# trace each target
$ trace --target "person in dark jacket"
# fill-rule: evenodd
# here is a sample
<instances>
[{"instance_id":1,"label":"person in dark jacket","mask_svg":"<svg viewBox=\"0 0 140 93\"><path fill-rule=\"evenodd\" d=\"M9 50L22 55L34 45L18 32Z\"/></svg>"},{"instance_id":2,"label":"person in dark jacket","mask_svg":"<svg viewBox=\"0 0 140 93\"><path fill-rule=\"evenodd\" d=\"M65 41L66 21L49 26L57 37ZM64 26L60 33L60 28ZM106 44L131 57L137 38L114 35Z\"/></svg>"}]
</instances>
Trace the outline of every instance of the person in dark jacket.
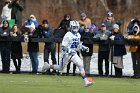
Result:
<instances>
[{"instance_id":1,"label":"person in dark jacket","mask_svg":"<svg viewBox=\"0 0 140 93\"><path fill-rule=\"evenodd\" d=\"M17 41L15 42L16 41L12 42L11 47L11 59L13 59L13 62L16 69L15 73L20 73L21 64L21 60L23 57L22 48L21 41ZM11 32L10 33L11 37L16 38L21 38L22 36L17 26L18 25L14 25Z\"/></svg>"},{"instance_id":2,"label":"person in dark jacket","mask_svg":"<svg viewBox=\"0 0 140 93\"><path fill-rule=\"evenodd\" d=\"M113 60L115 71L115 76L118 77L122 77L123 62L123 55L127 54L126 53L126 49L124 44L114 44L113 49L114 53L113 51L114 55L113 53ZM120 28L118 24L114 24L113 27L113 32L111 36L109 38L112 40L119 41L120 40L124 40L124 38L120 31Z\"/></svg>"},{"instance_id":3,"label":"person in dark jacket","mask_svg":"<svg viewBox=\"0 0 140 93\"><path fill-rule=\"evenodd\" d=\"M134 43L134 44L134 45L131 45L129 50L131 53L132 62L133 72L133 77L135 78L140 77L140 47L137 43L135 42L134 41L138 40L140 39L140 27L136 24L135 23L131 32L131 34L127 34L129 35L125 38L129 40L133 40L134 40L133 43ZM135 43L136 43L136 46L135 44Z\"/></svg>"},{"instance_id":4,"label":"person in dark jacket","mask_svg":"<svg viewBox=\"0 0 140 93\"><path fill-rule=\"evenodd\" d=\"M10 67L10 50L11 42L7 41L3 41L5 42L0 42L0 48L2 63L2 72L5 73L9 73ZM0 38L4 40L7 40L10 36L10 31L11 29L9 27L9 23L6 19L4 22L3 20L3 25L0 29Z\"/></svg>"},{"instance_id":5,"label":"person in dark jacket","mask_svg":"<svg viewBox=\"0 0 140 93\"><path fill-rule=\"evenodd\" d=\"M114 16L112 12L110 11L106 13L108 14L107 15L105 20L104 23L106 25L106 29L112 32L113 28L113 26L116 22L115 23L116 19L115 21Z\"/></svg>"},{"instance_id":6,"label":"person in dark jacket","mask_svg":"<svg viewBox=\"0 0 140 93\"><path fill-rule=\"evenodd\" d=\"M109 57L110 47L109 43L103 43L107 41L105 40L108 40L111 33L111 32L106 29L106 26L103 22L101 25L101 31L100 29L94 37L95 38L99 38L100 39L98 53L98 67L99 75L102 76L103 76L103 67L102 69L103 64L103 60L105 60L105 75L108 76L109 74Z\"/></svg>"},{"instance_id":7,"label":"person in dark jacket","mask_svg":"<svg viewBox=\"0 0 140 93\"><path fill-rule=\"evenodd\" d=\"M42 23L43 24L39 26L40 31L41 31L44 38L48 39L52 39L53 40L50 42L45 42L44 51L44 62L48 62L49 64L49 55L51 52L51 58L53 66L55 64L57 64L55 55L56 53L56 43L54 40L53 42L54 38L53 31L52 30L50 24L49 26L48 20L43 20ZM48 69L47 74L53 74L49 72L51 71L50 70L49 71ZM56 73L55 69L53 72L54 73Z\"/></svg>"},{"instance_id":8,"label":"person in dark jacket","mask_svg":"<svg viewBox=\"0 0 140 93\"><path fill-rule=\"evenodd\" d=\"M65 14L63 20L59 23L61 24L57 27L58 28L54 30L54 36L58 38L63 38L67 31L68 31L71 19L71 15L69 14Z\"/></svg>"},{"instance_id":9,"label":"person in dark jacket","mask_svg":"<svg viewBox=\"0 0 140 93\"><path fill-rule=\"evenodd\" d=\"M81 41L83 41L83 45L88 47L89 48L89 52L85 52L81 51L83 58L83 63L86 75L90 75L90 65L91 57L93 53L93 44L86 44L86 39L88 39L88 40L92 38L93 38L94 34L93 33L90 29L91 29L91 26L87 24L84 26L84 30L85 31L81 32Z\"/></svg>"},{"instance_id":10,"label":"person in dark jacket","mask_svg":"<svg viewBox=\"0 0 140 93\"><path fill-rule=\"evenodd\" d=\"M15 24L17 24L20 28L22 25L22 14L23 8L23 4L22 0L14 0L11 4L10 2L9 8L12 8L11 15L11 19L14 19L15 20Z\"/></svg>"},{"instance_id":11,"label":"person in dark jacket","mask_svg":"<svg viewBox=\"0 0 140 93\"><path fill-rule=\"evenodd\" d=\"M32 42L28 42L28 46L27 49L28 47L29 56L31 60L32 66L32 73L37 73L38 71L38 66L39 62L38 57L39 47L39 43L37 42ZM35 24L33 27L33 24L30 28L29 26L28 38L29 36L29 41L30 41L31 38L35 38L39 37L38 32L35 28Z\"/></svg>"}]
</instances>

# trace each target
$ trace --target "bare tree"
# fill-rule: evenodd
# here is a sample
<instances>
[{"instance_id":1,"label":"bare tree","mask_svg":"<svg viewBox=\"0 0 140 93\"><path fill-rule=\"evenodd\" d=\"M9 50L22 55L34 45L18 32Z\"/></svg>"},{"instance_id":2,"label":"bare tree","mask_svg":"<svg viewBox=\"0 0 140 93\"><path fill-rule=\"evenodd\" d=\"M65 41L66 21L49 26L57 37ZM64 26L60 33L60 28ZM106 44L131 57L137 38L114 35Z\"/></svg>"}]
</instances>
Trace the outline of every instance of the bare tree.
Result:
<instances>
[{"instance_id":1,"label":"bare tree","mask_svg":"<svg viewBox=\"0 0 140 93\"><path fill-rule=\"evenodd\" d=\"M132 4L132 0L125 0L127 8L131 8Z\"/></svg>"},{"instance_id":2,"label":"bare tree","mask_svg":"<svg viewBox=\"0 0 140 93\"><path fill-rule=\"evenodd\" d=\"M103 5L104 6L106 11L109 11L108 4L107 6L107 1L105 0L100 0Z\"/></svg>"}]
</instances>

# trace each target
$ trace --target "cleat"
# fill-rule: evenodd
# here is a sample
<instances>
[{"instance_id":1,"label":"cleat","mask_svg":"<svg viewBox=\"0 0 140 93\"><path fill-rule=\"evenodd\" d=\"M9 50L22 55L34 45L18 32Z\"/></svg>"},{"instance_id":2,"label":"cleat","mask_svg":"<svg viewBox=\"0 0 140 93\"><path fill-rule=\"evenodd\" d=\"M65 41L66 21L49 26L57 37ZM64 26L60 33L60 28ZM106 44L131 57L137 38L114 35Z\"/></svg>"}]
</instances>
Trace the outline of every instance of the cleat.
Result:
<instances>
[{"instance_id":1,"label":"cleat","mask_svg":"<svg viewBox=\"0 0 140 93\"><path fill-rule=\"evenodd\" d=\"M87 87L93 85L93 82L86 81L88 82L85 82L84 86Z\"/></svg>"},{"instance_id":2,"label":"cleat","mask_svg":"<svg viewBox=\"0 0 140 93\"><path fill-rule=\"evenodd\" d=\"M93 82L93 78L87 78L87 80L84 85L86 87L93 85L94 81Z\"/></svg>"}]
</instances>

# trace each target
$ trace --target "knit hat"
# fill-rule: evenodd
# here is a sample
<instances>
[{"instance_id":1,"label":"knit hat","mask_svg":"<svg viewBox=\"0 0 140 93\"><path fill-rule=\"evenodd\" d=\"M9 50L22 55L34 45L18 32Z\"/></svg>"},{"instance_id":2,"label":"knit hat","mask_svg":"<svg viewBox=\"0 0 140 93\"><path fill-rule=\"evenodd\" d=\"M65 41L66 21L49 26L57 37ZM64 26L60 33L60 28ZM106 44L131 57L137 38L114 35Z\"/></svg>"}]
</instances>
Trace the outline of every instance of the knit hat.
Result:
<instances>
[{"instance_id":1,"label":"knit hat","mask_svg":"<svg viewBox=\"0 0 140 93\"><path fill-rule=\"evenodd\" d=\"M106 27L105 23L103 23L102 22L101 27Z\"/></svg>"},{"instance_id":2,"label":"knit hat","mask_svg":"<svg viewBox=\"0 0 140 93\"><path fill-rule=\"evenodd\" d=\"M112 15L113 17L113 13L109 11L107 14L107 16L111 17Z\"/></svg>"},{"instance_id":3,"label":"knit hat","mask_svg":"<svg viewBox=\"0 0 140 93\"><path fill-rule=\"evenodd\" d=\"M81 13L81 17L85 17L87 15L85 13Z\"/></svg>"},{"instance_id":4,"label":"knit hat","mask_svg":"<svg viewBox=\"0 0 140 93\"><path fill-rule=\"evenodd\" d=\"M48 24L48 20L46 19L42 21L42 24Z\"/></svg>"},{"instance_id":5,"label":"knit hat","mask_svg":"<svg viewBox=\"0 0 140 93\"><path fill-rule=\"evenodd\" d=\"M113 27L114 30L116 28L119 29L119 25L118 24L114 24Z\"/></svg>"}]
</instances>

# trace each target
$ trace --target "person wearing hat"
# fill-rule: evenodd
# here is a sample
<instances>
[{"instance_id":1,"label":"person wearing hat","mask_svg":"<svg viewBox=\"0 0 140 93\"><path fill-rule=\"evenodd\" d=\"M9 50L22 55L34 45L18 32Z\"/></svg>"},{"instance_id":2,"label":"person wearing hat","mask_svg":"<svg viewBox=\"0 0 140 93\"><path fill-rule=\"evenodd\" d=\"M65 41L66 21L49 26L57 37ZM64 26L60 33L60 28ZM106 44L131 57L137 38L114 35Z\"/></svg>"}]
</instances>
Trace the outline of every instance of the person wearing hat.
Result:
<instances>
[{"instance_id":1,"label":"person wearing hat","mask_svg":"<svg viewBox=\"0 0 140 93\"><path fill-rule=\"evenodd\" d=\"M111 33L113 29L113 25L116 23L112 12L110 11L108 13L107 11L107 15L106 18L104 22L106 26L107 30L111 31Z\"/></svg>"},{"instance_id":2,"label":"person wearing hat","mask_svg":"<svg viewBox=\"0 0 140 93\"><path fill-rule=\"evenodd\" d=\"M33 28L33 24L36 29L38 26L38 22L35 16L36 15L31 14L28 20L26 20L22 26L28 28L30 28L32 26Z\"/></svg>"},{"instance_id":3,"label":"person wearing hat","mask_svg":"<svg viewBox=\"0 0 140 93\"><path fill-rule=\"evenodd\" d=\"M23 34L28 33L29 29L31 29L31 27L35 29L38 27L38 22L35 16L36 15L31 14L28 19L24 22L21 28L21 30Z\"/></svg>"},{"instance_id":4,"label":"person wearing hat","mask_svg":"<svg viewBox=\"0 0 140 93\"><path fill-rule=\"evenodd\" d=\"M52 29L47 19L46 19L42 21L42 25L39 25L39 31L41 31L43 38L48 39L52 39L52 41L50 42L45 42L44 51L44 64L45 62L50 63L49 60L49 55L51 52L51 57L52 63L53 65L57 64L55 54L56 56L56 49L55 51L56 47L56 42L54 41L54 37ZM54 69L52 73L49 71L51 70L47 70L47 74L51 74L56 74L56 72Z\"/></svg>"},{"instance_id":5,"label":"person wearing hat","mask_svg":"<svg viewBox=\"0 0 140 93\"><path fill-rule=\"evenodd\" d=\"M115 76L118 77L122 77L123 73L122 72L123 67L124 69L123 64L123 56L126 55L126 51L125 44L114 44L113 47L113 62L112 63L114 64L115 72ZM113 27L113 31L109 38L112 40L118 41L123 40L124 40L124 38L120 30L120 28L118 24L114 24Z\"/></svg>"},{"instance_id":6,"label":"person wearing hat","mask_svg":"<svg viewBox=\"0 0 140 93\"><path fill-rule=\"evenodd\" d=\"M79 21L80 26L84 26L86 24L91 25L91 19L87 18L87 17L86 13L82 12L84 13L81 13L81 19Z\"/></svg>"},{"instance_id":7,"label":"person wearing hat","mask_svg":"<svg viewBox=\"0 0 140 93\"><path fill-rule=\"evenodd\" d=\"M138 45L131 45L129 50L131 53L132 62L133 70L133 77L140 77L140 46ZM131 35L130 33L126 38L130 40L132 39L133 41L133 39L138 40L140 39L140 28L136 23L133 27L133 31L132 29Z\"/></svg>"},{"instance_id":8,"label":"person wearing hat","mask_svg":"<svg viewBox=\"0 0 140 93\"><path fill-rule=\"evenodd\" d=\"M140 19L136 18L135 19L131 19L131 20L128 25L127 28L127 34L129 35L133 34L133 28L136 24L137 25L140 27Z\"/></svg>"},{"instance_id":9,"label":"person wearing hat","mask_svg":"<svg viewBox=\"0 0 140 93\"><path fill-rule=\"evenodd\" d=\"M38 59L39 45L39 43L37 42L28 42L27 40L28 45L27 43L27 50L29 54L30 59L32 64L32 73L37 73L38 71L39 60ZM38 38L39 37L39 33L37 29L36 30L35 26L33 22L29 27L28 25L28 32L24 34L27 34L27 36L29 39L30 40L32 38Z\"/></svg>"},{"instance_id":10,"label":"person wearing hat","mask_svg":"<svg viewBox=\"0 0 140 93\"><path fill-rule=\"evenodd\" d=\"M99 43L98 56L98 68L99 76L103 76L104 75L103 72L103 60L105 60L105 76L108 76L109 74L109 54L110 48L109 43L102 43L107 40L108 40L111 33L111 32L107 30L106 26L103 22L100 27L100 30L96 32L98 33L93 37L96 38L97 38L101 40Z\"/></svg>"}]
</instances>

